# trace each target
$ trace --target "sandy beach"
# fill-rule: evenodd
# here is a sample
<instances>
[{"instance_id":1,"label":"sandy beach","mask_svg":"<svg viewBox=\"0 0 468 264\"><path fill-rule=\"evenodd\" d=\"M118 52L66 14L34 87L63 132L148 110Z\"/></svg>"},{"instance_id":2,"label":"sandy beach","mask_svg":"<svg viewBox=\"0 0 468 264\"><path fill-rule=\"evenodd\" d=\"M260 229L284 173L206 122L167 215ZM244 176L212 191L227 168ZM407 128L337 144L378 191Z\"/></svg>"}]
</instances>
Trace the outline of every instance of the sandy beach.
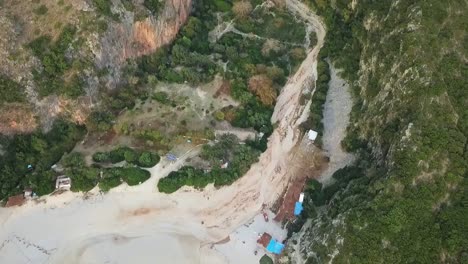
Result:
<instances>
[{"instance_id":1,"label":"sandy beach","mask_svg":"<svg viewBox=\"0 0 468 264\"><path fill-rule=\"evenodd\" d=\"M170 195L159 193L156 188L157 180L183 165L185 160L197 154L198 149L194 148L183 155L174 163L164 160L150 170L152 176L149 180L138 186L130 187L124 184L102 195L96 187L88 194L66 192L60 195L43 197L36 201L31 201L20 207L0 208L0 263L57 263L240 263L251 263L255 258L233 260L222 245L211 248L212 244L222 240L232 234L233 241L240 241L235 232L242 232L241 227L251 221L259 214L264 204L270 206L280 197L287 185L296 175L296 171L290 167L295 158L295 151L302 139L298 125L307 117L310 103L300 105L300 97L305 89L309 89L315 80L317 59L318 52L323 44L325 29L319 19L303 4L297 0L288 0L287 7L311 25L317 33L318 43L309 53L295 75L290 78L278 98L272 120L276 125L276 129L270 137L267 149L245 175L233 184L219 189L209 186L201 191L185 187ZM244 254L252 254L250 247ZM251 227L256 230L262 229Z\"/></svg>"}]
</instances>

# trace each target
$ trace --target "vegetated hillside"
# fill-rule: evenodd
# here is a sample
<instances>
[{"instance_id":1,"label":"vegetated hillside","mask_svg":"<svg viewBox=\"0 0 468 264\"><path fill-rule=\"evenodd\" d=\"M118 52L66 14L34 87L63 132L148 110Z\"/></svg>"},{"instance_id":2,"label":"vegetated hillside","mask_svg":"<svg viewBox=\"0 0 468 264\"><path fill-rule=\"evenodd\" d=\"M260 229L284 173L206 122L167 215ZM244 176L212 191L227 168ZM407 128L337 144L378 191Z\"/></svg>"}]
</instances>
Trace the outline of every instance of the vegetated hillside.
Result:
<instances>
[{"instance_id":1,"label":"vegetated hillside","mask_svg":"<svg viewBox=\"0 0 468 264\"><path fill-rule=\"evenodd\" d=\"M323 17L327 25L327 41L323 50L338 67L344 68L346 78L352 83L355 101L350 128L344 146L349 150L358 153L360 158L353 167L340 170L334 175L336 183L322 189L318 183L310 183L309 193L314 201L306 205L306 215L312 219L309 227L302 230L303 238L293 237L292 242L299 240L302 258L309 263L327 263L331 260L336 263L468 263L468 151L467 147L468 127L468 36L466 32L468 3L462 0L446 1L425 0L415 1L333 1L313 0L308 2ZM325 210L316 213L315 206L324 206Z\"/></svg>"},{"instance_id":2,"label":"vegetated hillside","mask_svg":"<svg viewBox=\"0 0 468 264\"><path fill-rule=\"evenodd\" d=\"M131 185L147 178L146 174L136 171L130 180L122 177L123 170L106 170L125 160L124 166L154 166L159 158L153 151L163 155L166 148L180 140L196 143L200 135L206 143L211 137L213 128L221 121L237 127L252 128L265 134L261 139L247 142L248 146L236 146L231 152L238 158L225 157L230 166L220 179L215 180L217 185L229 184L242 175L266 147L267 139L273 128L270 120L276 98L289 75L296 70L306 55L306 50L315 44L315 36L302 20L289 13L283 2L263 4L261 0L240 1L198 0L192 4L189 0L146 1L129 0L35 1L28 7L24 3L6 0L0 13L0 37L0 53L7 56L0 56L0 119L0 145L0 201L27 188L32 188L39 196L53 191L53 182L57 173L50 167L58 162L73 182L72 191L87 191L97 184L105 191L124 181ZM214 90L212 98L195 101L186 90L195 90L198 98L207 97L201 86ZM134 123L118 122L127 112ZM197 121L197 127L189 127L190 121ZM212 85L221 79L222 87ZM182 114L171 119L174 111ZM96 151L100 151L93 156L93 165L89 158ZM164 104L167 113L159 112ZM186 92L167 91L171 88ZM190 17L182 26L190 11Z\"/></svg>"},{"instance_id":3,"label":"vegetated hillside","mask_svg":"<svg viewBox=\"0 0 468 264\"><path fill-rule=\"evenodd\" d=\"M133 107L136 97L144 95L143 87L137 87L131 78L120 78L127 61L153 52L158 48L171 42L188 16L191 9L191 0L155 1L109 0L37 0L27 1L5 0L0 3L0 201L12 194L19 193L26 187L32 187L38 195L50 193L56 175L50 167L60 160L64 153L71 151L75 145L89 131L109 129L114 116L124 109ZM81 170L77 177L85 175L91 188L96 182L96 170ZM28 169L28 165L33 165L33 170Z\"/></svg>"},{"instance_id":4,"label":"vegetated hillside","mask_svg":"<svg viewBox=\"0 0 468 264\"><path fill-rule=\"evenodd\" d=\"M21 1L7 0L0 2L0 81L3 87L8 84L8 95L0 94L0 115L7 115L11 125L1 128L0 134L15 134L26 130L23 123L15 114L15 109L24 110L26 104L32 106L30 113L37 117L35 124L29 125L29 131L39 127L47 131L52 128L53 121L58 117L65 117L76 123L84 123L92 108L100 104L101 94L110 90L114 92L129 82L122 77L122 70L126 64L127 59L131 59L154 52L158 48L171 42L188 17L191 7L191 0L160 1L106 0L62 0L58 1L44 0Z\"/></svg>"}]
</instances>

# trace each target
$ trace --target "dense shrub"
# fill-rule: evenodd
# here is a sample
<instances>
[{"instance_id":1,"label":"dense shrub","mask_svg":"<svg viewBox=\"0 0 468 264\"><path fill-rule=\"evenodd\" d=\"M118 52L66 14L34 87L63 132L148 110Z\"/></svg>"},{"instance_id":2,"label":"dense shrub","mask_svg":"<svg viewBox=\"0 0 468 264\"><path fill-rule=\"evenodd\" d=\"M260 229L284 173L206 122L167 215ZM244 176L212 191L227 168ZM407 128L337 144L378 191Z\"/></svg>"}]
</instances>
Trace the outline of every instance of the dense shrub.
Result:
<instances>
[{"instance_id":1,"label":"dense shrub","mask_svg":"<svg viewBox=\"0 0 468 264\"><path fill-rule=\"evenodd\" d=\"M159 0L144 0L143 5L149 10L150 10L153 15L156 15L163 6L164 2L165 1Z\"/></svg>"},{"instance_id":2,"label":"dense shrub","mask_svg":"<svg viewBox=\"0 0 468 264\"><path fill-rule=\"evenodd\" d=\"M38 131L31 134L17 135L10 137L0 136L0 143L8 155L0 155L0 200L27 187L31 187L39 193L45 194L53 190L55 175L51 170L51 166L59 161L64 153L69 152L74 147L76 142L80 140L84 134L84 128L61 120L57 120L52 127L51 131L44 133ZM33 167L32 172L27 168L30 163Z\"/></svg>"},{"instance_id":3,"label":"dense shrub","mask_svg":"<svg viewBox=\"0 0 468 264\"><path fill-rule=\"evenodd\" d=\"M93 111L89 116L87 120L87 126L88 130L95 131L103 132L107 131L112 127L112 123L114 119L113 115L110 113L106 111Z\"/></svg>"},{"instance_id":4,"label":"dense shrub","mask_svg":"<svg viewBox=\"0 0 468 264\"><path fill-rule=\"evenodd\" d=\"M67 25L63 29L57 40L54 43L49 35L41 36L30 42L28 46L36 57L40 60L43 67L43 71L33 71L33 76L38 88L38 92L40 96L45 96L56 93L57 94L62 94L74 98L84 93L83 87L83 83L79 76L74 76L68 81L66 83L63 77L64 73L72 67L73 61L65 56L66 51L68 50L74 39L77 29L71 25Z\"/></svg>"},{"instance_id":5,"label":"dense shrub","mask_svg":"<svg viewBox=\"0 0 468 264\"><path fill-rule=\"evenodd\" d=\"M158 184L159 192L170 193L174 192L184 185L192 186L196 188L202 188L213 182L215 186L221 186L230 184L246 173L252 164L257 161L260 151L253 148L248 145L240 144L236 136L227 134L220 137L219 141L212 145L207 145L203 146L200 156L209 162L212 170L208 172L189 166L183 166L180 170L171 172L168 176L160 180ZM220 168L222 164L228 162L228 167L224 169Z\"/></svg>"},{"instance_id":6,"label":"dense shrub","mask_svg":"<svg viewBox=\"0 0 468 264\"><path fill-rule=\"evenodd\" d=\"M160 157L156 154L151 152L143 151L138 158L137 165L141 167L145 167L147 168L155 166L160 160Z\"/></svg>"},{"instance_id":7,"label":"dense shrub","mask_svg":"<svg viewBox=\"0 0 468 264\"><path fill-rule=\"evenodd\" d=\"M95 6L97 11L102 15L110 17L114 16L113 15L111 11L112 1L106 0L93 0L94 6Z\"/></svg>"},{"instance_id":8,"label":"dense shrub","mask_svg":"<svg viewBox=\"0 0 468 264\"><path fill-rule=\"evenodd\" d=\"M4 103L19 102L24 102L25 100L25 95L22 87L17 83L2 74L0 74L0 106Z\"/></svg>"},{"instance_id":9,"label":"dense shrub","mask_svg":"<svg viewBox=\"0 0 468 264\"><path fill-rule=\"evenodd\" d=\"M98 162L110 162L110 154L107 152L97 152L92 155L92 157L93 161Z\"/></svg>"},{"instance_id":10,"label":"dense shrub","mask_svg":"<svg viewBox=\"0 0 468 264\"><path fill-rule=\"evenodd\" d=\"M92 157L95 162L105 162L116 163L120 162L125 161L130 164L134 164L143 167L152 167L156 165L160 161L160 157L155 153L147 151L139 152L131 148L127 147L119 147L108 152L98 152L94 153Z\"/></svg>"},{"instance_id":11,"label":"dense shrub","mask_svg":"<svg viewBox=\"0 0 468 264\"><path fill-rule=\"evenodd\" d=\"M119 186L122 182L120 178L118 177L109 177L102 179L99 183L99 187L102 191L106 192L115 187Z\"/></svg>"},{"instance_id":12,"label":"dense shrub","mask_svg":"<svg viewBox=\"0 0 468 264\"><path fill-rule=\"evenodd\" d=\"M111 168L107 170L106 170L104 179L105 178L116 178L121 179L131 186L139 184L141 182L143 182L150 178L150 172L146 171L137 167L119 168L121 167L117 168Z\"/></svg>"}]
</instances>

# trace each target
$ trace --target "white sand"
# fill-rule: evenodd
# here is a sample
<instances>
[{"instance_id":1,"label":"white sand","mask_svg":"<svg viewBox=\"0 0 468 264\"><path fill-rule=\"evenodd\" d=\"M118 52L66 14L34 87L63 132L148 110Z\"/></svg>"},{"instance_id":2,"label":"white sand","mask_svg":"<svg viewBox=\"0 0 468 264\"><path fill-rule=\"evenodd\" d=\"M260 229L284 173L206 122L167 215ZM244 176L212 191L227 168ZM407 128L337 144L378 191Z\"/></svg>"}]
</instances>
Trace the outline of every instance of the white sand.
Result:
<instances>
[{"instance_id":1,"label":"white sand","mask_svg":"<svg viewBox=\"0 0 468 264\"><path fill-rule=\"evenodd\" d=\"M247 222L260 212L262 204L271 205L281 194L289 181L296 176L295 171L288 166L294 159L294 148L301 139L298 127L302 118L306 117L309 109L299 103L300 95L315 79L317 54L323 43L325 29L317 17L308 13L308 8L297 0L291 0L287 2L288 8L296 12L310 23L317 31L319 43L308 55L297 72L284 87L278 99L272 119L278 125L269 140L268 149L243 177L232 185L217 190L210 186L201 192L185 187L171 195L161 194L155 188L158 179L183 165L185 159L195 154L196 150L187 153L174 164L163 161L150 170L153 177L137 187L120 186L103 195L99 195L98 190L93 190L94 195L86 200L82 199L83 195L69 192L58 196L45 197L44 203L36 204L32 201L19 208L2 208L0 212L0 263L58 263L210 263L235 262L210 249L206 245L223 239ZM250 249L242 254L252 254Z\"/></svg>"},{"instance_id":2,"label":"white sand","mask_svg":"<svg viewBox=\"0 0 468 264\"><path fill-rule=\"evenodd\" d=\"M228 263L259 263L260 258L265 254L271 254L266 252L264 247L256 243L256 242L261 235L266 232L270 234L275 239L282 242L286 237L287 231L283 229L280 224L272 220L274 217L274 213L267 211L270 221L266 223L262 214L256 215L252 220L236 229L237 230L230 235L230 241L223 244L218 244L213 246L214 250L218 251L220 255L224 256ZM256 250L258 254L254 254Z\"/></svg>"}]
</instances>

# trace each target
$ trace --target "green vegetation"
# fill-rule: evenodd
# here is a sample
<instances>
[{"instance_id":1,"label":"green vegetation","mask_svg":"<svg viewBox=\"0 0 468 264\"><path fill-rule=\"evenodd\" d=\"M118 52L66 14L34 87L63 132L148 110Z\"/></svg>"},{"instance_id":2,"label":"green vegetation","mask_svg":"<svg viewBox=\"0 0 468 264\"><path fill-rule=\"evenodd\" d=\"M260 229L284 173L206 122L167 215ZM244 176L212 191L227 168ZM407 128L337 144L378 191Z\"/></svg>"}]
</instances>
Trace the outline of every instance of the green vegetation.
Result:
<instances>
[{"instance_id":1,"label":"green vegetation","mask_svg":"<svg viewBox=\"0 0 468 264\"><path fill-rule=\"evenodd\" d=\"M52 94L62 94L74 98L84 93L82 81L77 75L73 75L72 77L65 80L63 76L66 72L72 68L73 61L66 57L66 51L70 48L77 30L73 26L67 25L64 28L57 41L56 40L53 44L50 36L41 36L34 40L28 45L31 49L34 55L41 61L43 69L41 72L35 71L33 73L35 82L38 87L38 92L40 96L46 96Z\"/></svg>"},{"instance_id":2,"label":"green vegetation","mask_svg":"<svg viewBox=\"0 0 468 264\"><path fill-rule=\"evenodd\" d=\"M136 167L130 167L128 168L112 168L106 171L105 175L109 175L109 177L119 177L129 185L131 186L136 185L145 181L150 178L150 172L147 171Z\"/></svg>"},{"instance_id":3,"label":"green vegetation","mask_svg":"<svg viewBox=\"0 0 468 264\"><path fill-rule=\"evenodd\" d=\"M175 102L172 101L169 97L168 93L161 91L157 92L155 92L153 96L151 98L159 102L160 103L167 105L176 106Z\"/></svg>"},{"instance_id":4,"label":"green vegetation","mask_svg":"<svg viewBox=\"0 0 468 264\"><path fill-rule=\"evenodd\" d=\"M87 120L87 129L91 131L98 131L103 132L107 131L112 128L112 122L114 119L113 115L110 112L106 111L96 111L91 113Z\"/></svg>"},{"instance_id":5,"label":"green vegetation","mask_svg":"<svg viewBox=\"0 0 468 264\"><path fill-rule=\"evenodd\" d=\"M308 119L305 123L301 124L301 128L305 131L307 131L311 129L318 132L318 136L314 143L321 147L322 142L323 128L323 121L322 123L324 106L329 86L330 74L329 67L322 52L319 55L319 61L317 65L317 71L318 77L316 82L316 86L311 105L310 106L310 114Z\"/></svg>"},{"instance_id":6,"label":"green vegetation","mask_svg":"<svg viewBox=\"0 0 468 264\"><path fill-rule=\"evenodd\" d=\"M215 12L223 12L226 17L226 21L234 18L231 12L231 2L209 0L195 1L193 14L181 30L173 45L163 48L152 54L139 59L135 74L144 80L153 79L166 82L182 83L187 82L194 85L211 81L216 74L220 74L230 82L232 96L243 104L227 120L238 126L245 127L253 127L264 132L270 132L272 128L270 122L273 106L260 100L265 93L270 92L276 95L279 89L284 85L286 78L298 65L305 58L300 55L305 55L304 50L289 42L293 41L303 42L305 34L304 24L294 20L293 16L280 9L272 8L269 13L261 8L246 19L252 24L249 29L244 24L244 19L235 19L235 26L242 30L259 34L265 37L278 38L267 41L255 38L248 38L231 32L225 34L214 43L210 43L208 34L218 24ZM263 90L254 95L251 86L249 89L249 80L254 76L267 76L271 81L273 88ZM169 103L164 93L157 93L153 98L164 103ZM262 26L264 21L270 21L274 24L270 26ZM226 71L218 65L227 63ZM261 32L253 31L261 28L265 28ZM276 19L272 14L277 15Z\"/></svg>"},{"instance_id":7,"label":"green vegetation","mask_svg":"<svg viewBox=\"0 0 468 264\"><path fill-rule=\"evenodd\" d=\"M260 258L259 263L262 264L274 264L273 260L267 255L264 255Z\"/></svg>"},{"instance_id":8,"label":"green vegetation","mask_svg":"<svg viewBox=\"0 0 468 264\"><path fill-rule=\"evenodd\" d=\"M62 160L62 164L66 169L66 175L70 176L72 180L72 191L88 191L95 187L97 183L102 191L107 191L119 185L124 182L131 186L136 185L145 181L150 178L150 174L148 171L135 167L116 167L110 168L88 167L85 164L83 155L73 151L72 153L65 155ZM102 172L102 177L100 176Z\"/></svg>"},{"instance_id":9,"label":"green vegetation","mask_svg":"<svg viewBox=\"0 0 468 264\"><path fill-rule=\"evenodd\" d=\"M3 149L9 155L0 155L0 199L4 199L10 195L20 193L24 188L31 187L39 195L47 194L53 191L55 178L56 174L50 170L51 166L60 160L64 152L68 152L74 147L76 142L84 135L84 128L57 119L51 131L47 133L36 132L28 135L16 135L10 138L5 136L0 137L0 143ZM32 165L34 170L28 170L28 165Z\"/></svg>"},{"instance_id":10,"label":"green vegetation","mask_svg":"<svg viewBox=\"0 0 468 264\"><path fill-rule=\"evenodd\" d=\"M252 163L256 162L261 152L248 145L239 144L237 137L231 134L227 134L220 137L219 141L212 145L204 145L200 156L210 164L210 169L207 173L202 169L195 168L190 166L183 166L180 170L171 172L168 176L160 180L158 184L158 188L160 192L170 193L174 192L185 185L194 187L200 189L211 183L217 186L229 185L247 172ZM224 169L220 166L227 162L229 166Z\"/></svg>"},{"instance_id":11,"label":"green vegetation","mask_svg":"<svg viewBox=\"0 0 468 264\"><path fill-rule=\"evenodd\" d=\"M34 10L34 13L37 15L44 15L48 12L48 8L44 5L40 5L37 9Z\"/></svg>"},{"instance_id":12,"label":"green vegetation","mask_svg":"<svg viewBox=\"0 0 468 264\"><path fill-rule=\"evenodd\" d=\"M152 167L156 165L160 161L160 157L155 153L146 151L140 152L136 151L131 148L127 147L120 147L108 152L98 152L94 153L92 157L94 162L111 163L117 163L125 161L130 164L133 164L142 167Z\"/></svg>"},{"instance_id":13,"label":"green vegetation","mask_svg":"<svg viewBox=\"0 0 468 264\"><path fill-rule=\"evenodd\" d=\"M462 1L444 2L430 0L405 2L361 0L353 10L347 1L335 1L333 6L329 1L316 0L309 2L324 19L327 25L327 39L322 52L331 59L336 66L344 69L343 75L351 82L356 101L348 134L343 146L359 155L356 166L335 172L336 183L321 189L315 184L310 195L316 199L305 212L315 219L310 231L313 236L310 247L303 249L318 254L308 259L308 263L319 263L328 262L333 251L338 250L339 254L332 260L336 263L465 263L468 259L468 221L461 216L468 214L467 197L468 159L466 143L468 138L466 109L468 94L466 77L468 70L465 60L468 50L461 43L466 43L466 38L457 33L467 26L465 16L454 10L468 10L468 4ZM327 234L327 248L317 238L322 234ZM326 210L314 212L315 206L323 204ZM344 241L341 246L335 241L339 236ZM410 29L407 25L418 25Z\"/></svg>"},{"instance_id":14,"label":"green vegetation","mask_svg":"<svg viewBox=\"0 0 468 264\"><path fill-rule=\"evenodd\" d=\"M25 95L22 87L17 83L5 76L1 74L0 75L0 106L4 103L20 102L24 102L25 100Z\"/></svg>"},{"instance_id":15,"label":"green vegetation","mask_svg":"<svg viewBox=\"0 0 468 264\"><path fill-rule=\"evenodd\" d=\"M301 44L305 41L306 31L304 23L296 21L294 17L285 9L275 9L274 13L270 12L264 8L259 8L248 18L238 21L238 29L249 34L251 32L262 37L277 39L284 42Z\"/></svg>"},{"instance_id":16,"label":"green vegetation","mask_svg":"<svg viewBox=\"0 0 468 264\"><path fill-rule=\"evenodd\" d=\"M160 0L144 0L143 5L154 15L158 14L158 13L163 6L164 5L164 1Z\"/></svg>"},{"instance_id":17,"label":"green vegetation","mask_svg":"<svg viewBox=\"0 0 468 264\"><path fill-rule=\"evenodd\" d=\"M94 6L95 6L98 13L104 16L113 17L112 10L111 12L112 1L106 0L93 0Z\"/></svg>"}]
</instances>

